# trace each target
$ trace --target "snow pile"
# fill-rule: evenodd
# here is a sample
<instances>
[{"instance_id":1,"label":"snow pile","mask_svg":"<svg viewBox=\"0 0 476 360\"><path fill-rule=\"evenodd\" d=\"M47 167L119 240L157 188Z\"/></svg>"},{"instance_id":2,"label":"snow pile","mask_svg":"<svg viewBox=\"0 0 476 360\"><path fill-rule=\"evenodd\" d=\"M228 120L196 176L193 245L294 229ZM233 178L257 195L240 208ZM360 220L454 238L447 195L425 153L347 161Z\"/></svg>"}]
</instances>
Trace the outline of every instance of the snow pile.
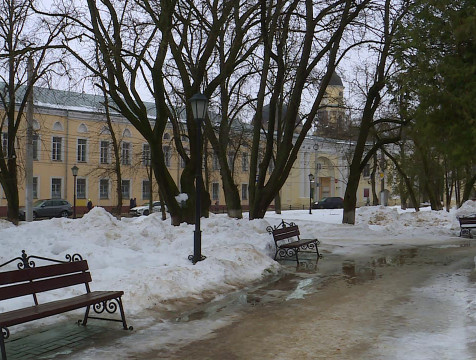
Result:
<instances>
[{"instance_id":1,"label":"snow pile","mask_svg":"<svg viewBox=\"0 0 476 360\"><path fill-rule=\"evenodd\" d=\"M456 215L457 217L466 216L476 216L476 201L472 200L468 200L456 211Z\"/></svg>"},{"instance_id":2,"label":"snow pile","mask_svg":"<svg viewBox=\"0 0 476 360\"><path fill-rule=\"evenodd\" d=\"M64 260L66 254L80 254L88 261L93 278L92 290L124 290L128 314L135 314L152 307L167 310L188 299L203 301L224 293L237 289L280 271L281 265L273 260L275 243L265 229L270 225L276 225L283 219L296 222L299 226L303 237L318 237L323 250L328 253L339 248L339 252L354 252L359 245L373 243L394 243L397 237L401 243L416 244L420 241L444 241L458 235L458 224L455 213L424 211L417 213L389 207L365 207L357 209L356 225L341 224L343 210L313 210L312 215L306 211L284 211L282 215L268 212L266 218L252 221L231 219L224 215L212 215L207 219L202 219L202 253L207 259L194 265L187 259L193 252L194 225L170 226L170 220L162 221L161 214L156 213L146 217L117 219L100 207L95 207L81 219L54 219L21 224L16 227L5 221L0 221L0 240L2 244L0 264L20 255L23 248L28 254ZM55 293L41 294L43 301L55 299ZM66 297L80 292L83 288L67 290ZM0 311L5 311L7 305L1 302ZM12 301L15 306L26 299ZM475 205L466 203L464 208Z\"/></svg>"}]
</instances>

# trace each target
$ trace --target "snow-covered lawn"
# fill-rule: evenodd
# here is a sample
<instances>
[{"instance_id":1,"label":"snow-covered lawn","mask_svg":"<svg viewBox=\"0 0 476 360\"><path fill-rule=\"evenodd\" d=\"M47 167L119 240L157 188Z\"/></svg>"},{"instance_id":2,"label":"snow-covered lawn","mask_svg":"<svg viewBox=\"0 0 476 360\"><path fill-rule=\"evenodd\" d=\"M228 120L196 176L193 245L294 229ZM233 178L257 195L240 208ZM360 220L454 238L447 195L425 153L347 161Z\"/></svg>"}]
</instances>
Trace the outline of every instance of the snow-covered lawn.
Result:
<instances>
[{"instance_id":1,"label":"snow-covered lawn","mask_svg":"<svg viewBox=\"0 0 476 360\"><path fill-rule=\"evenodd\" d=\"M353 252L367 244L400 243L422 244L447 241L459 234L458 213L476 213L476 202L470 201L458 210L434 212L424 208L421 212L403 211L395 207L364 207L357 209L356 226L341 224L342 210L313 210L312 215L306 211L285 211L280 215L268 211L265 220L231 219L224 215L212 215L207 219L202 219L202 252L207 259L194 265L187 258L193 251L193 225L170 226L170 219L162 221L159 213L145 217L116 219L100 207L96 207L82 218L74 220L61 218L28 223L23 221L18 227L0 219L0 239L1 243L0 264L20 255L23 248L28 254L60 259L64 259L66 254L80 253L88 261L93 277L92 289L101 290L124 290L128 314L136 314L147 308L161 306L166 308L178 300L187 298L204 299L242 287L279 271L280 265L272 259L275 245L266 230L267 225L277 225L282 218L299 224L303 237L317 237L321 242L321 248L328 251ZM0 312L30 303L31 299L22 298L0 303ZM42 294L42 301L52 300L57 294ZM79 290L68 290L70 295Z\"/></svg>"},{"instance_id":2,"label":"snow-covered lawn","mask_svg":"<svg viewBox=\"0 0 476 360\"><path fill-rule=\"evenodd\" d=\"M167 321L158 323L147 317L147 310L173 310L183 302L202 302L252 284L280 271L282 266L273 260L275 244L265 228L270 225L276 225L283 219L296 222L299 226L303 237L317 237L321 242L320 250L325 254L366 254L373 245L389 244L405 246L436 244L442 247L449 246L459 235L459 225L456 215L476 214L476 202L470 201L458 210L434 212L426 208L417 213L411 210L404 211L395 207L365 207L357 209L355 226L341 224L343 210L321 210L285 211L280 215L268 211L265 220L231 219L224 215L212 215L207 219L202 219L202 252L207 258L194 266L187 258L193 251L193 225L170 226L170 219L162 221L158 213L146 217L117 219L98 206L80 219L54 219L16 225L0 220L0 264L21 255L21 250L26 250L27 254L59 259L78 253L88 260L93 278L91 290L123 290L126 315L137 328L148 327L147 333L160 332L163 342L173 335L172 329L175 325ZM461 299L457 305L466 306L459 323L453 326L446 342L446 354L460 354L459 344L466 344L466 337L459 338L459 334L467 332L465 312L470 319L475 306L474 289L464 281L451 281L451 288L448 283L448 277L435 278L427 287L415 290L416 295L423 293L453 304L455 300L453 294L458 294ZM400 349L389 358L400 359L407 358L398 341L405 341L407 347L416 351L423 344L429 344L420 359L432 359L436 345L441 345L441 338L434 338L430 332L410 341L405 336L386 342L382 349L389 357L388 348ZM98 359L104 351L118 359L125 349L112 347L88 349L88 357L83 353L77 354L78 358ZM84 291L84 287L40 294L40 303L74 295ZM31 297L0 301L0 312L32 305ZM139 341L145 342L143 348L153 349L158 346L155 338L144 336L144 330L140 330L129 340L135 344ZM192 322L190 326L199 326L206 334L220 323L198 324ZM59 321L51 318L35 322L28 327L35 327ZM2 268L1 272L14 269L16 262ZM25 326L17 326L15 332L19 331Z\"/></svg>"}]
</instances>

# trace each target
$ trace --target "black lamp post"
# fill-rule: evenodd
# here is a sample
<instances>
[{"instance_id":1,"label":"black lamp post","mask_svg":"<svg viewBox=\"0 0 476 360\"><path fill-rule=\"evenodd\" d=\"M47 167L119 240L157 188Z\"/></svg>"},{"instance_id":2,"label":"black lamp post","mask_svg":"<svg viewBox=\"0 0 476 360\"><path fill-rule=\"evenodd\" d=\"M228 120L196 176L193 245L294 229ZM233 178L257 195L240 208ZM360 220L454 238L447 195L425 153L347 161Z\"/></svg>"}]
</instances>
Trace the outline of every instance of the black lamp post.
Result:
<instances>
[{"instance_id":1,"label":"black lamp post","mask_svg":"<svg viewBox=\"0 0 476 360\"><path fill-rule=\"evenodd\" d=\"M76 219L76 176L77 178L79 168L75 165L71 168L74 180L73 189L73 218Z\"/></svg>"},{"instance_id":2,"label":"black lamp post","mask_svg":"<svg viewBox=\"0 0 476 360\"><path fill-rule=\"evenodd\" d=\"M192 108L193 116L196 122L196 172L195 176L196 196L195 226L194 237L194 253L188 257L192 262L194 264L205 259L205 257L201 253L201 231L200 227L201 211L201 196L202 176L201 172L202 164L202 146L201 123L205 118L207 111L208 101L207 97L200 93L197 93L189 100Z\"/></svg>"},{"instance_id":3,"label":"black lamp post","mask_svg":"<svg viewBox=\"0 0 476 360\"><path fill-rule=\"evenodd\" d=\"M310 189L309 206L309 214L312 214L312 183L314 180L314 176L312 173L308 175L310 184Z\"/></svg>"}]
</instances>

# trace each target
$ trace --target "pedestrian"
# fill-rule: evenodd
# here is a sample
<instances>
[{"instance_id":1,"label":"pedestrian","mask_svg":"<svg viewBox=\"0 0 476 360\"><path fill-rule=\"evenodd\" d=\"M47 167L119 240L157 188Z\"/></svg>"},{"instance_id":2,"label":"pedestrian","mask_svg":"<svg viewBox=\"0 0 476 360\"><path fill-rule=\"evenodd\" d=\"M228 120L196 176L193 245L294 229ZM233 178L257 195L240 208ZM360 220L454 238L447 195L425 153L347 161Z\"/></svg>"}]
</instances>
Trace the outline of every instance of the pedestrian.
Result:
<instances>
[{"instance_id":1,"label":"pedestrian","mask_svg":"<svg viewBox=\"0 0 476 360\"><path fill-rule=\"evenodd\" d=\"M133 207L134 209L134 200L132 197L130 200L130 211Z\"/></svg>"},{"instance_id":2,"label":"pedestrian","mask_svg":"<svg viewBox=\"0 0 476 360\"><path fill-rule=\"evenodd\" d=\"M88 199L87 207L88 211L88 212L92 209L93 205L91 199Z\"/></svg>"}]
</instances>

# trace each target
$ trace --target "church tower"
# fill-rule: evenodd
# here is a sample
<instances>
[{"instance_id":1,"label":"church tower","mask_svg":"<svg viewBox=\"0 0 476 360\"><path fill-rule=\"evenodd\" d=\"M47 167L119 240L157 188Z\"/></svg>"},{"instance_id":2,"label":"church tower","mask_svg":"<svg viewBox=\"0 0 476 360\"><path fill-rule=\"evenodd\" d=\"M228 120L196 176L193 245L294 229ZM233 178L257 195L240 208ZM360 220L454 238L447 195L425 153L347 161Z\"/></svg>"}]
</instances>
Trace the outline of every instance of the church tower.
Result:
<instances>
[{"instance_id":1,"label":"church tower","mask_svg":"<svg viewBox=\"0 0 476 360\"><path fill-rule=\"evenodd\" d=\"M326 89L325 94L321 103L321 107L317 115L317 121L318 119L316 135L333 138L343 138L348 131L346 117L345 113L344 98L343 94L344 88L341 78L334 72Z\"/></svg>"}]
</instances>

